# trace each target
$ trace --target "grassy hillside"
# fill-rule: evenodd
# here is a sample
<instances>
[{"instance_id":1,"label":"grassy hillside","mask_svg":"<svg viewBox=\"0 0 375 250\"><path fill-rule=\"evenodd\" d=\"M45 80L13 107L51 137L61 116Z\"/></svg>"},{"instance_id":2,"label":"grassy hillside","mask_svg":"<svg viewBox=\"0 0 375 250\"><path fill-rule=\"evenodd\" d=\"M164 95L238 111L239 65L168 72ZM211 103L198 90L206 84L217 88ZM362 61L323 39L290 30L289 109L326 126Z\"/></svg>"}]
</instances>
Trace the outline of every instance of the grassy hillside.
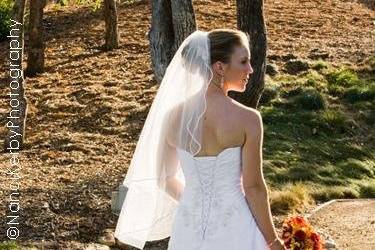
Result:
<instances>
[{"instance_id":1,"label":"grassy hillside","mask_svg":"<svg viewBox=\"0 0 375 250\"><path fill-rule=\"evenodd\" d=\"M310 62L311 68L297 76L291 75L280 75L273 78L268 78L266 91L262 98L264 104L260 108L265 126L265 143L264 147L265 169L265 176L273 188L280 191L275 192L274 199L275 210L281 212L300 205L296 198L300 196L305 200L325 201L335 198L342 198L375 197L375 146L374 142L375 102L375 93L374 58L369 58L364 65L351 69L347 67L333 68L327 63L322 61Z\"/></svg>"}]
</instances>

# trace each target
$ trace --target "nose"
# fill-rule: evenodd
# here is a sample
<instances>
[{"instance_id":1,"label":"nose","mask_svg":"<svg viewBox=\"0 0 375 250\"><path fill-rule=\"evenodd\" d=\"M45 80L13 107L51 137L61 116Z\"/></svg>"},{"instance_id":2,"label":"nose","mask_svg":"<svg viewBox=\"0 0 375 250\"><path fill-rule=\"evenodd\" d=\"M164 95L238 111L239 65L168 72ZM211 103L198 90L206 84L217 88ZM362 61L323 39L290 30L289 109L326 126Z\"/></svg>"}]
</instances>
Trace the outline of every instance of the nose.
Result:
<instances>
[{"instance_id":1,"label":"nose","mask_svg":"<svg viewBox=\"0 0 375 250\"><path fill-rule=\"evenodd\" d=\"M252 74L253 73L253 69L250 63L248 65L248 74Z\"/></svg>"}]
</instances>

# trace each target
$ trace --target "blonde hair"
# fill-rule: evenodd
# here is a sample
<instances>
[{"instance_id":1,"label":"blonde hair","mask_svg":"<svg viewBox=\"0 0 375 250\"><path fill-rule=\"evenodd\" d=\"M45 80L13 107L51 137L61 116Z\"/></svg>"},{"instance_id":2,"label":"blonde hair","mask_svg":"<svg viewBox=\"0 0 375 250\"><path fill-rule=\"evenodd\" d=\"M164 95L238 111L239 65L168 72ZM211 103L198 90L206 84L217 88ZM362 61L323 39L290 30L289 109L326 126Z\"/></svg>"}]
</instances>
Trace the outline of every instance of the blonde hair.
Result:
<instances>
[{"instance_id":1,"label":"blonde hair","mask_svg":"<svg viewBox=\"0 0 375 250\"><path fill-rule=\"evenodd\" d=\"M211 65L218 61L225 63L230 63L231 56L236 46L245 46L249 48L249 36L245 33L239 30L222 28L223 29L215 29L210 31L208 35L210 42L210 63Z\"/></svg>"}]
</instances>

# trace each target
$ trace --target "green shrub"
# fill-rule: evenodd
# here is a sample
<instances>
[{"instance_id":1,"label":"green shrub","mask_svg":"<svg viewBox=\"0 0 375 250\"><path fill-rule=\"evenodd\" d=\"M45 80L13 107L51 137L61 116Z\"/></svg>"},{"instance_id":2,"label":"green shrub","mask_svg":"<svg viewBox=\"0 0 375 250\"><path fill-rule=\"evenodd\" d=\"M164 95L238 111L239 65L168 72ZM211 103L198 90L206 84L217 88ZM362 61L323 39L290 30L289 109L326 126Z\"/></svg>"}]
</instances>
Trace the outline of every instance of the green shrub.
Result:
<instances>
[{"instance_id":1,"label":"green shrub","mask_svg":"<svg viewBox=\"0 0 375 250\"><path fill-rule=\"evenodd\" d=\"M270 198L271 208L272 212L279 214L286 214L294 211L298 211L302 209L310 204L312 204L312 200L309 194L309 187L301 182L297 182L294 184L290 183L290 184L284 186L282 190L276 190L271 192Z\"/></svg>"},{"instance_id":2,"label":"green shrub","mask_svg":"<svg viewBox=\"0 0 375 250\"><path fill-rule=\"evenodd\" d=\"M344 132L347 126L348 125L347 120L343 112L335 110L325 110L321 115L321 117L322 121L329 125L329 126L333 128L338 129L342 132Z\"/></svg>"},{"instance_id":3,"label":"green shrub","mask_svg":"<svg viewBox=\"0 0 375 250\"><path fill-rule=\"evenodd\" d=\"M317 90L320 91L326 91L327 82L325 78L325 76L314 70L309 70L309 72L303 77L304 82L303 83L304 86L313 87Z\"/></svg>"},{"instance_id":4,"label":"green shrub","mask_svg":"<svg viewBox=\"0 0 375 250\"><path fill-rule=\"evenodd\" d=\"M316 168L310 164L306 164L302 163L301 164L297 166L289 167L288 170L287 176L288 176L290 180L301 181L307 181L316 178L317 174L317 168Z\"/></svg>"},{"instance_id":5,"label":"green shrub","mask_svg":"<svg viewBox=\"0 0 375 250\"><path fill-rule=\"evenodd\" d=\"M328 63L322 60L318 60L320 61L316 61L314 64L313 62L312 69L316 70L320 71L318 70L327 69L328 67Z\"/></svg>"},{"instance_id":6,"label":"green shrub","mask_svg":"<svg viewBox=\"0 0 375 250\"><path fill-rule=\"evenodd\" d=\"M334 199L356 198L359 198L360 195L358 191L353 188L340 186L326 186L328 187L323 187L316 189L312 192L311 191L311 196L316 200L325 202Z\"/></svg>"},{"instance_id":7,"label":"green shrub","mask_svg":"<svg viewBox=\"0 0 375 250\"><path fill-rule=\"evenodd\" d=\"M307 86L316 87L318 84L316 80L317 79L310 78L308 79L307 79L305 83Z\"/></svg>"},{"instance_id":8,"label":"green shrub","mask_svg":"<svg viewBox=\"0 0 375 250\"><path fill-rule=\"evenodd\" d=\"M345 87L334 85L328 85L328 94L330 94L330 95L338 97L342 97L345 89L343 88Z\"/></svg>"},{"instance_id":9,"label":"green shrub","mask_svg":"<svg viewBox=\"0 0 375 250\"><path fill-rule=\"evenodd\" d=\"M352 158L348 158L347 161L339 163L337 166L339 167L342 172L342 174L348 177L349 178L357 179L361 179L366 176L371 178L374 177L374 171L367 161L363 162L357 159Z\"/></svg>"},{"instance_id":10,"label":"green shrub","mask_svg":"<svg viewBox=\"0 0 375 250\"><path fill-rule=\"evenodd\" d=\"M22 249L17 245L16 241L4 241L0 243L0 249L3 250L15 250Z\"/></svg>"},{"instance_id":11,"label":"green shrub","mask_svg":"<svg viewBox=\"0 0 375 250\"><path fill-rule=\"evenodd\" d=\"M369 66L371 70L375 70L375 56L371 56L365 60L364 63L368 65Z\"/></svg>"},{"instance_id":12,"label":"green shrub","mask_svg":"<svg viewBox=\"0 0 375 250\"><path fill-rule=\"evenodd\" d=\"M6 40L7 36L8 34L9 36L11 20L10 22L12 7L13 9L13 1L11 0L1 0L0 3L0 41L2 41Z\"/></svg>"},{"instance_id":13,"label":"green shrub","mask_svg":"<svg viewBox=\"0 0 375 250\"><path fill-rule=\"evenodd\" d=\"M362 198L375 198L375 180L368 182L370 183L362 184L360 185L360 189L359 191L360 193Z\"/></svg>"},{"instance_id":14,"label":"green shrub","mask_svg":"<svg viewBox=\"0 0 375 250\"><path fill-rule=\"evenodd\" d=\"M358 84L359 82L359 80L357 74L349 69L342 68L337 70L336 70L327 74L326 77L327 80L329 84L334 85L336 85L346 87L350 87Z\"/></svg>"},{"instance_id":15,"label":"green shrub","mask_svg":"<svg viewBox=\"0 0 375 250\"><path fill-rule=\"evenodd\" d=\"M69 0L60 0L56 3L59 4L61 6L65 6L69 4Z\"/></svg>"},{"instance_id":16,"label":"green shrub","mask_svg":"<svg viewBox=\"0 0 375 250\"><path fill-rule=\"evenodd\" d=\"M375 124L375 109L373 109L369 111L364 113L364 119L367 124L371 125Z\"/></svg>"},{"instance_id":17,"label":"green shrub","mask_svg":"<svg viewBox=\"0 0 375 250\"><path fill-rule=\"evenodd\" d=\"M279 92L278 88L274 86L268 87L269 86L265 87L263 91L259 102L262 104L264 104L269 103L269 102L277 97Z\"/></svg>"},{"instance_id":18,"label":"green shrub","mask_svg":"<svg viewBox=\"0 0 375 250\"><path fill-rule=\"evenodd\" d=\"M324 96L314 88L305 88L300 94L295 97L294 102L300 107L307 110L321 110L326 108L327 106L327 102Z\"/></svg>"},{"instance_id":19,"label":"green shrub","mask_svg":"<svg viewBox=\"0 0 375 250\"><path fill-rule=\"evenodd\" d=\"M102 2L102 0L61 0L58 2L61 6L72 5L83 5L91 7L92 10L95 11L99 10L101 6Z\"/></svg>"},{"instance_id":20,"label":"green shrub","mask_svg":"<svg viewBox=\"0 0 375 250\"><path fill-rule=\"evenodd\" d=\"M368 101L374 99L375 99L375 85L371 85L371 86L362 87L356 86L354 86L344 91L343 96L344 99L351 103L353 103L361 101Z\"/></svg>"},{"instance_id":21,"label":"green shrub","mask_svg":"<svg viewBox=\"0 0 375 250\"><path fill-rule=\"evenodd\" d=\"M281 95L282 97L286 98L295 96L301 94L303 92L303 88L301 86L297 86L299 87L296 87L286 91L284 90L282 90Z\"/></svg>"}]
</instances>

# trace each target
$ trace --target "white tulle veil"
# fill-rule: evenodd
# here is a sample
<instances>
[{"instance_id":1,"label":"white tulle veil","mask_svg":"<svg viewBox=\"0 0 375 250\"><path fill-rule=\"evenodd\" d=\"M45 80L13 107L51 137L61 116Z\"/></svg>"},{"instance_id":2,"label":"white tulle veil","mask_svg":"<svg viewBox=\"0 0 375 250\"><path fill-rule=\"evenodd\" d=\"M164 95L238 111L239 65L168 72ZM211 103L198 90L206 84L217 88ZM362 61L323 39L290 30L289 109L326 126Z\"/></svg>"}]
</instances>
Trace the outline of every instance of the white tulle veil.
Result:
<instances>
[{"instance_id":1,"label":"white tulle veil","mask_svg":"<svg viewBox=\"0 0 375 250\"><path fill-rule=\"evenodd\" d=\"M181 44L167 68L160 86L151 106L134 153L123 184L128 190L120 213L115 232L115 237L121 242L142 249L147 241L160 240L170 236L172 224L178 200L171 197L171 186L167 184L169 179L174 177L184 186L185 181L177 155L176 148L180 148L195 156L201 149L202 117L206 109L206 92L213 75L210 66L210 44L207 32L197 30L188 36Z\"/></svg>"}]
</instances>

